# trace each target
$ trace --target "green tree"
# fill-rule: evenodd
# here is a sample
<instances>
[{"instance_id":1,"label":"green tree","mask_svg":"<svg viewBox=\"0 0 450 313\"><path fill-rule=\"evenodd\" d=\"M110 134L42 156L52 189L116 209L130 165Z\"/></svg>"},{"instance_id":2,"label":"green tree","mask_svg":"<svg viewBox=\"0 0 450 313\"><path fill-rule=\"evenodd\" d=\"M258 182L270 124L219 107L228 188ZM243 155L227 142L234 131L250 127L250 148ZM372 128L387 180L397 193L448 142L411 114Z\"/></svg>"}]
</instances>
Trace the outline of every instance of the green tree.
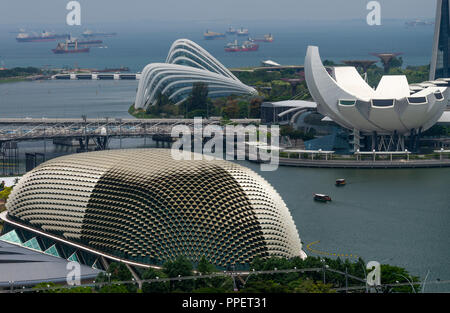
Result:
<instances>
[{"instance_id":1,"label":"green tree","mask_svg":"<svg viewBox=\"0 0 450 313\"><path fill-rule=\"evenodd\" d=\"M239 118L239 109L238 100L231 97L229 97L223 110L223 116L229 119Z\"/></svg>"},{"instance_id":2,"label":"green tree","mask_svg":"<svg viewBox=\"0 0 450 313\"><path fill-rule=\"evenodd\" d=\"M331 283L325 284L324 283L319 281L315 282L309 279L303 280L305 279L299 279L289 283L289 290L290 292L299 293L334 293L336 292L332 289L333 285Z\"/></svg>"},{"instance_id":3,"label":"green tree","mask_svg":"<svg viewBox=\"0 0 450 313\"><path fill-rule=\"evenodd\" d=\"M272 280L260 280L256 281L249 281L241 291L243 293L285 293L289 292L289 291L288 287L276 282Z\"/></svg>"},{"instance_id":4,"label":"green tree","mask_svg":"<svg viewBox=\"0 0 450 313\"><path fill-rule=\"evenodd\" d=\"M101 287L99 291L101 293L129 293L129 292L128 288L124 285L118 284L109 284Z\"/></svg>"},{"instance_id":5,"label":"green tree","mask_svg":"<svg viewBox=\"0 0 450 313\"><path fill-rule=\"evenodd\" d=\"M193 85L191 94L189 96L186 100L184 104L186 108L186 115L190 118L198 116L207 117L209 108L208 93L208 85L203 82L195 82Z\"/></svg>"},{"instance_id":6,"label":"green tree","mask_svg":"<svg viewBox=\"0 0 450 313\"><path fill-rule=\"evenodd\" d=\"M4 187L0 192L0 199L2 199L7 200L13 188L14 187Z\"/></svg>"},{"instance_id":7,"label":"green tree","mask_svg":"<svg viewBox=\"0 0 450 313\"><path fill-rule=\"evenodd\" d=\"M147 282L144 282L142 286L142 291L145 293L165 293L169 292L169 283L167 282L155 282L151 283ZM152 268L147 268L141 277L145 280L151 279L162 278L168 277L164 273L156 270Z\"/></svg>"},{"instance_id":8,"label":"green tree","mask_svg":"<svg viewBox=\"0 0 450 313\"><path fill-rule=\"evenodd\" d=\"M55 283L51 282L43 282L34 286L33 289L42 289L42 288L46 289L53 288L57 286ZM38 290L35 292L46 293L56 293L57 291L57 289L52 289L50 290Z\"/></svg>"},{"instance_id":9,"label":"green tree","mask_svg":"<svg viewBox=\"0 0 450 313\"><path fill-rule=\"evenodd\" d=\"M282 81L283 80L275 80L271 82L271 87L270 96L268 100L271 101L276 101L289 100L292 96L292 88L290 83Z\"/></svg>"},{"instance_id":10,"label":"green tree","mask_svg":"<svg viewBox=\"0 0 450 313\"><path fill-rule=\"evenodd\" d=\"M175 277L192 276L193 274L193 268L192 264L186 256L180 255L173 261L167 261L163 266L163 271L167 276L171 278ZM170 287L171 291L177 291L188 292L192 291L194 286L192 280L182 280L180 281L170 281Z\"/></svg>"},{"instance_id":11,"label":"green tree","mask_svg":"<svg viewBox=\"0 0 450 313\"><path fill-rule=\"evenodd\" d=\"M249 115L250 118L260 118L261 116L261 109L262 99L260 98L252 98L250 102Z\"/></svg>"},{"instance_id":12,"label":"green tree","mask_svg":"<svg viewBox=\"0 0 450 313\"><path fill-rule=\"evenodd\" d=\"M403 64L403 59L400 55L400 57L395 57L391 60L390 65L393 68L401 68Z\"/></svg>"},{"instance_id":13,"label":"green tree","mask_svg":"<svg viewBox=\"0 0 450 313\"><path fill-rule=\"evenodd\" d=\"M414 289L408 282L419 282L419 277L415 276L411 276L409 272L405 269L397 266L393 266L385 264L381 264L381 284L387 284L406 283L409 285L396 287L388 288L384 291L387 292L411 293L420 291L420 284L413 285Z\"/></svg>"},{"instance_id":14,"label":"green tree","mask_svg":"<svg viewBox=\"0 0 450 313\"><path fill-rule=\"evenodd\" d=\"M192 292L222 292L231 291L233 286L232 278L225 276L220 276L208 278L202 278L200 276L209 275L218 271L214 265L208 261L206 257L202 256L197 266L197 271L199 274L199 278L196 279L195 284L196 289Z\"/></svg>"},{"instance_id":15,"label":"green tree","mask_svg":"<svg viewBox=\"0 0 450 313\"><path fill-rule=\"evenodd\" d=\"M112 262L108 268L107 273L111 273L111 281L129 281L132 279L132 275L125 264L124 263Z\"/></svg>"},{"instance_id":16,"label":"green tree","mask_svg":"<svg viewBox=\"0 0 450 313\"><path fill-rule=\"evenodd\" d=\"M204 274L209 274L217 271L214 265L209 262L205 256L202 256L198 264L197 269L198 272Z\"/></svg>"},{"instance_id":17,"label":"green tree","mask_svg":"<svg viewBox=\"0 0 450 313\"><path fill-rule=\"evenodd\" d=\"M132 274L124 263L112 262L107 269L106 273L99 273L96 278L96 282L101 283L103 282L109 284L110 282L127 281L131 281L133 278ZM136 292L137 288L135 284L130 283L124 285L128 290L128 292Z\"/></svg>"},{"instance_id":18,"label":"green tree","mask_svg":"<svg viewBox=\"0 0 450 313\"><path fill-rule=\"evenodd\" d=\"M87 287L79 286L77 287L68 288L64 288L58 289L58 291L56 292L63 293L92 293L93 291L91 287Z\"/></svg>"}]
</instances>

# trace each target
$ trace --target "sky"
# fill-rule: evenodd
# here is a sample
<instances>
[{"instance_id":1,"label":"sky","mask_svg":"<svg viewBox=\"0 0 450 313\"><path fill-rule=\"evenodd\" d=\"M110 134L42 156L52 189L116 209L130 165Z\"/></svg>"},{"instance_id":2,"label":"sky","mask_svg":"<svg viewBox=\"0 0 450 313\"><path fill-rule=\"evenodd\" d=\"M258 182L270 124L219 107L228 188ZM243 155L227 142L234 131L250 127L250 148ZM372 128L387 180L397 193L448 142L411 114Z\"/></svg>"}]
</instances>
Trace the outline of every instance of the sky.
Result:
<instances>
[{"instance_id":1,"label":"sky","mask_svg":"<svg viewBox=\"0 0 450 313\"><path fill-rule=\"evenodd\" d=\"M288 20L322 20L365 19L369 11L365 8L370 0L209 0L78 0L81 6L81 19L83 24L121 22L131 23L146 21L193 21L198 22L214 20L218 21L261 20L271 21ZM57 24L65 25L67 12L66 7L70 0L0 0L0 25L41 24ZM435 15L436 0L379 0L382 19L408 19L423 18L432 19Z\"/></svg>"}]
</instances>

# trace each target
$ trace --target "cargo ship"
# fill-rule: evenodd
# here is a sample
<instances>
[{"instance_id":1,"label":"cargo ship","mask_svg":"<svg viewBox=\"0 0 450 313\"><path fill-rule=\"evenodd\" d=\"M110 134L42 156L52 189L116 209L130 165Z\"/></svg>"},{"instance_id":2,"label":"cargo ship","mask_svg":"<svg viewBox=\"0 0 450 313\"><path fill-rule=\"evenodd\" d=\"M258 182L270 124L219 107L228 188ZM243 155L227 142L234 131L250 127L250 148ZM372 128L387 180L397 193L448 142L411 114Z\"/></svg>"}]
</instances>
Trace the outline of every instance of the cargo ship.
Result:
<instances>
[{"instance_id":1,"label":"cargo ship","mask_svg":"<svg viewBox=\"0 0 450 313\"><path fill-rule=\"evenodd\" d=\"M257 38L253 39L253 41L258 42L273 42L273 38L272 34L268 34L264 35L264 38Z\"/></svg>"},{"instance_id":2,"label":"cargo ship","mask_svg":"<svg viewBox=\"0 0 450 313\"><path fill-rule=\"evenodd\" d=\"M245 29L241 27L241 28L236 31L236 34L239 36L248 36L249 34L249 33L248 29Z\"/></svg>"},{"instance_id":3,"label":"cargo ship","mask_svg":"<svg viewBox=\"0 0 450 313\"><path fill-rule=\"evenodd\" d=\"M214 32L207 30L204 34L204 39L209 40L221 38L225 38L225 34L224 33L220 33Z\"/></svg>"},{"instance_id":4,"label":"cargo ship","mask_svg":"<svg viewBox=\"0 0 450 313\"><path fill-rule=\"evenodd\" d=\"M54 34L49 32L43 31L42 34L38 35L37 34L31 35L28 33L22 32L17 35L16 40L19 42L42 42L55 41L61 39L69 39L71 35L67 34Z\"/></svg>"},{"instance_id":5,"label":"cargo ship","mask_svg":"<svg viewBox=\"0 0 450 313\"><path fill-rule=\"evenodd\" d=\"M245 41L242 45L238 45L237 40L236 40L232 43L228 43L225 47L225 51L228 52L241 52L252 51L256 51L259 49L259 45L251 41Z\"/></svg>"},{"instance_id":6,"label":"cargo ship","mask_svg":"<svg viewBox=\"0 0 450 313\"><path fill-rule=\"evenodd\" d=\"M232 35L237 33L237 30L232 27L229 27L227 31L226 30L226 34L228 34Z\"/></svg>"},{"instance_id":7,"label":"cargo ship","mask_svg":"<svg viewBox=\"0 0 450 313\"><path fill-rule=\"evenodd\" d=\"M91 30L87 30L82 33L82 36L86 38L97 37L103 36L104 37L110 37L115 36L118 34L115 32L109 32L111 33L103 32L94 32Z\"/></svg>"},{"instance_id":8,"label":"cargo ship","mask_svg":"<svg viewBox=\"0 0 450 313\"><path fill-rule=\"evenodd\" d=\"M101 40L79 40L75 38L70 38L72 39L68 42L69 46L74 46L77 41L77 43L78 45L83 46L89 46L101 44L104 42Z\"/></svg>"},{"instance_id":9,"label":"cargo ship","mask_svg":"<svg viewBox=\"0 0 450 313\"><path fill-rule=\"evenodd\" d=\"M58 43L57 47L54 49L52 49L52 52L56 54L78 53L86 53L90 51L91 50L87 47L82 48L78 48L78 42L76 41L70 41L68 40L64 43Z\"/></svg>"}]
</instances>

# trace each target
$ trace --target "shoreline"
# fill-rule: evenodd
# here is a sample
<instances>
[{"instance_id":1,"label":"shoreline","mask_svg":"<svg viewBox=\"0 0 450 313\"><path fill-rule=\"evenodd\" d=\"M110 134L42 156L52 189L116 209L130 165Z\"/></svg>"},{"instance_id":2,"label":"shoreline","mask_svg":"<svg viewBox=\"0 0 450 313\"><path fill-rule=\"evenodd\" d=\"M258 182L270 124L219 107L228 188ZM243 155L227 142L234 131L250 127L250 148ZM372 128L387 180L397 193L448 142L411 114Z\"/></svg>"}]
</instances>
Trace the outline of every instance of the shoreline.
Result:
<instances>
[{"instance_id":1,"label":"shoreline","mask_svg":"<svg viewBox=\"0 0 450 313\"><path fill-rule=\"evenodd\" d=\"M361 169L400 169L423 168L441 168L450 167L450 159L436 160L424 160L384 161L344 160L317 160L295 159L281 158L280 156L279 161L280 166L302 167L311 168L338 168ZM248 160L251 162L258 163L262 163L262 160Z\"/></svg>"}]
</instances>

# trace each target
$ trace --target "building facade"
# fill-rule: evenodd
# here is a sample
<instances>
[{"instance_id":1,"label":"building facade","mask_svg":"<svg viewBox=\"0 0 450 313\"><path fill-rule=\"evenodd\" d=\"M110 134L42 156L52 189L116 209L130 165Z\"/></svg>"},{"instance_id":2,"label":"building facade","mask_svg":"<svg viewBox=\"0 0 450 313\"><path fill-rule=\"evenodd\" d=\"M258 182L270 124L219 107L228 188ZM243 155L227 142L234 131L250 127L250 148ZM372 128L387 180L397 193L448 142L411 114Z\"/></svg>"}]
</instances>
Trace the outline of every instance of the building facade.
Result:
<instances>
[{"instance_id":1,"label":"building facade","mask_svg":"<svg viewBox=\"0 0 450 313\"><path fill-rule=\"evenodd\" d=\"M450 11L449 0L437 0L437 6L435 24L435 31L433 44L432 57L430 71L430 80L434 80L440 78L450 78Z\"/></svg>"},{"instance_id":2,"label":"building facade","mask_svg":"<svg viewBox=\"0 0 450 313\"><path fill-rule=\"evenodd\" d=\"M7 222L3 236L15 237L25 232L29 241L34 235L48 242L46 249L52 248L55 255L64 255L78 251L74 256L88 260L88 265L96 266L102 258L124 262L136 266L160 266L182 254L195 263L203 256L220 268L230 267L245 268L256 257L306 257L295 224L287 207L279 195L267 181L249 169L227 161L183 160L173 160L169 149L129 149L91 152L60 157L43 163L22 177L10 196L7 204L8 214L1 217Z\"/></svg>"}]
</instances>

